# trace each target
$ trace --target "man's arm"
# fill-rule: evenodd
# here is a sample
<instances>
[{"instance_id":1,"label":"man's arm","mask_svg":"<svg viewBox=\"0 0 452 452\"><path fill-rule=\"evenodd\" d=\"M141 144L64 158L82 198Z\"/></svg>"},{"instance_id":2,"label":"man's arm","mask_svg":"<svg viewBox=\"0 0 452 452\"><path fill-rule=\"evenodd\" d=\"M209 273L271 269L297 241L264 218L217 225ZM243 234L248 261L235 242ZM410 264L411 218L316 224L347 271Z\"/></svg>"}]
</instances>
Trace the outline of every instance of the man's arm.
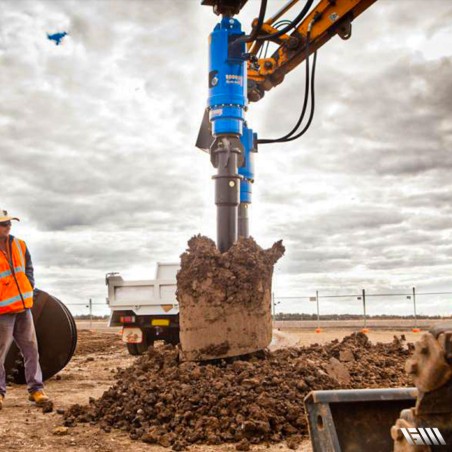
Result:
<instances>
[{"instance_id":1,"label":"man's arm","mask_svg":"<svg viewBox=\"0 0 452 452\"><path fill-rule=\"evenodd\" d=\"M30 253L29 252L28 248L26 248L25 258L26 264L25 273L32 287L34 288L35 284L34 275L34 271Z\"/></svg>"}]
</instances>

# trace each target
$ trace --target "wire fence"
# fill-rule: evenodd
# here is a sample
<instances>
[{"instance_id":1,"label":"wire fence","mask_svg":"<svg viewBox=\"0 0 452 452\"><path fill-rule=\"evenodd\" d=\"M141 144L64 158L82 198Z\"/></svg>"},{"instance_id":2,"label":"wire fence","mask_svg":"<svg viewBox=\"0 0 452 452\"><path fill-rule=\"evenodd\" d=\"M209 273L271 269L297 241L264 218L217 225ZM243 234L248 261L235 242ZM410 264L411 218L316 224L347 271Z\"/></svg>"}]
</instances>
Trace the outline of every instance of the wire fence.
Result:
<instances>
[{"instance_id":1,"label":"wire fence","mask_svg":"<svg viewBox=\"0 0 452 452\"><path fill-rule=\"evenodd\" d=\"M327 317L322 312L322 301L332 299L339 299L360 301L361 305L361 314L363 329L367 329L368 316L368 309L371 299L397 297L403 297L404 300L409 300L411 308L407 307L402 317L413 318L413 330L418 329L418 305L419 298L429 296L443 296L452 295L452 291L434 292L417 292L414 286L410 291L393 293L370 293L363 289L358 293L353 293L337 295L321 294L318 290L312 295L283 296L272 293L272 319L284 318L280 314L277 314L278 306L284 304L289 301L307 301L316 303L315 314L318 330L320 326L321 317ZM96 301L89 299L85 302L74 302L65 303L76 317L84 317L90 319L108 316L110 310L106 301ZM301 308L305 310L306 304L296 306L295 312L301 314ZM448 300L447 305L451 310L449 314L452 315L452 302ZM434 316L435 312L430 314Z\"/></svg>"},{"instance_id":2,"label":"wire fence","mask_svg":"<svg viewBox=\"0 0 452 452\"><path fill-rule=\"evenodd\" d=\"M292 296L277 296L272 293L272 315L274 320L276 317L276 307L284 301L282 300L308 300L312 302L316 302L317 329L320 329L320 299L355 299L362 302L362 311L363 329L366 330L368 317L367 311L369 298L375 298L382 297L386 298L391 297L404 297L409 300L411 300L412 306L412 313L410 314L406 313L405 317L412 317L414 320L413 331L419 330L418 325L417 298L425 296L452 295L452 291L436 292L417 292L414 286L410 292L394 293L369 293L364 289L359 293L335 295L322 295L321 297L318 290L314 296L310 295Z\"/></svg>"}]
</instances>

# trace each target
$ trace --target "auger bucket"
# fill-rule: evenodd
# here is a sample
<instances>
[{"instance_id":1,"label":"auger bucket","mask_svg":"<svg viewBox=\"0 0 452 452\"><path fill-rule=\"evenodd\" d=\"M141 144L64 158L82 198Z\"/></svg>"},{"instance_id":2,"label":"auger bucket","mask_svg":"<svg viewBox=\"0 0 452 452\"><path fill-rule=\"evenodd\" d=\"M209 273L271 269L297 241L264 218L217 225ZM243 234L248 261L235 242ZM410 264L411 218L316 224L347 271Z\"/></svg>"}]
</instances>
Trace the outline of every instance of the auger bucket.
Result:
<instances>
[{"instance_id":1,"label":"auger bucket","mask_svg":"<svg viewBox=\"0 0 452 452\"><path fill-rule=\"evenodd\" d=\"M281 243L277 242L271 249L263 250L250 238L246 239L242 238L225 253L220 253L212 240L198 235L189 241L189 248L181 257L181 269L177 275L177 296L180 312L180 333L181 359L188 361L199 361L244 355L264 349L270 344L272 337L271 299L271 289L273 266L277 259L282 256L284 249Z\"/></svg>"}]
</instances>

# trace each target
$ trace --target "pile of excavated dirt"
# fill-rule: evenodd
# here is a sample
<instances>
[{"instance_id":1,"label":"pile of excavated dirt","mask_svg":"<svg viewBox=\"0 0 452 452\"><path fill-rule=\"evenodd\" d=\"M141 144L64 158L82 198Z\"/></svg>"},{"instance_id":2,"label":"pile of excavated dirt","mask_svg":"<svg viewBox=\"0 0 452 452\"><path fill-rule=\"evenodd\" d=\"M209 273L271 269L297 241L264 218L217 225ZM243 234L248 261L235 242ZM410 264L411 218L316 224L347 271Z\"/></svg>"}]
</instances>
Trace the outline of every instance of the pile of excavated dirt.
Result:
<instances>
[{"instance_id":1,"label":"pile of excavated dirt","mask_svg":"<svg viewBox=\"0 0 452 452\"><path fill-rule=\"evenodd\" d=\"M127 431L131 438L180 450L192 444L210 444L235 443L238 450L248 450L250 444L279 442L286 439L288 446L295 448L301 439L308 436L303 400L310 390L408 386L409 382L404 370L404 364L411 351L403 339L395 338L392 344L371 344L363 333L355 333L340 341L336 340L327 344L257 353L251 356L205 363L179 362L178 350L170 345L151 349L131 367L118 372L115 384L97 400L91 400L88 406L73 405L64 415L65 426L72 426L79 422L98 424L105 432L114 428Z\"/></svg>"},{"instance_id":2,"label":"pile of excavated dirt","mask_svg":"<svg viewBox=\"0 0 452 452\"><path fill-rule=\"evenodd\" d=\"M221 253L210 238L198 235L188 240L188 247L181 257L181 268L177 275L177 295L180 311L180 329L181 355L184 360L195 361L248 354L265 348L270 344L272 331L271 314L271 284L274 264L283 254L285 250L281 240L268 249L263 249L251 238L240 238L228 251Z\"/></svg>"}]
</instances>

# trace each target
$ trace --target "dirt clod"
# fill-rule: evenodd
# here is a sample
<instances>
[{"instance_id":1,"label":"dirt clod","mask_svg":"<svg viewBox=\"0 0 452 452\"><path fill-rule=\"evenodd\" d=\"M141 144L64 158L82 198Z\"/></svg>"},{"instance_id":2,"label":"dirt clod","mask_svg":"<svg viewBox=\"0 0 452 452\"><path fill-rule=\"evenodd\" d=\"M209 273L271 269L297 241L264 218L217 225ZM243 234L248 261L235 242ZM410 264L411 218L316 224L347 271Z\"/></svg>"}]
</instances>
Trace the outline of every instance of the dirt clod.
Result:
<instances>
[{"instance_id":1,"label":"dirt clod","mask_svg":"<svg viewBox=\"0 0 452 452\"><path fill-rule=\"evenodd\" d=\"M250 449L250 445L249 441L245 438L244 437L236 446L236 450L241 451L249 451Z\"/></svg>"},{"instance_id":2,"label":"dirt clod","mask_svg":"<svg viewBox=\"0 0 452 452\"><path fill-rule=\"evenodd\" d=\"M407 386L409 382L403 368L409 351L399 343L372 344L364 334L356 333L346 337L340 342L336 340L326 344L315 344L308 347L291 348L205 363L179 362L177 349L170 345L151 348L130 367L116 373L116 383L99 399L90 401L88 406L73 405L64 415L64 425L69 426L82 422L98 424L105 432L114 429L126 430L131 438L180 450L194 444L212 444L235 443L237 448L263 443L276 443L285 440L290 448L308 435L304 407L302 401L309 391L321 389L339 389ZM326 372L333 358L349 373L349 383L341 383ZM356 360L340 363L338 359L344 350L350 350Z\"/></svg>"},{"instance_id":3,"label":"dirt clod","mask_svg":"<svg viewBox=\"0 0 452 452\"><path fill-rule=\"evenodd\" d=\"M302 441L302 437L299 435L293 435L287 439L286 443L289 449L293 450L297 450Z\"/></svg>"},{"instance_id":4,"label":"dirt clod","mask_svg":"<svg viewBox=\"0 0 452 452\"><path fill-rule=\"evenodd\" d=\"M52 434L54 435L61 436L67 435L69 431L69 428L64 426L57 426L52 430Z\"/></svg>"},{"instance_id":5,"label":"dirt clod","mask_svg":"<svg viewBox=\"0 0 452 452\"><path fill-rule=\"evenodd\" d=\"M343 364L337 359L333 357L331 357L328 364L326 368L327 374L331 377L335 379L341 384L346 384L346 385L350 383L350 375L347 367Z\"/></svg>"},{"instance_id":6,"label":"dirt clod","mask_svg":"<svg viewBox=\"0 0 452 452\"><path fill-rule=\"evenodd\" d=\"M350 349L344 349L346 350L341 350L339 356L339 360L342 362L347 362L354 361L355 359L353 353Z\"/></svg>"},{"instance_id":7,"label":"dirt clod","mask_svg":"<svg viewBox=\"0 0 452 452\"><path fill-rule=\"evenodd\" d=\"M43 402L42 405L40 405L41 408L43 413L50 413L54 410L53 409L54 406L52 401L45 401L47 402Z\"/></svg>"}]
</instances>

